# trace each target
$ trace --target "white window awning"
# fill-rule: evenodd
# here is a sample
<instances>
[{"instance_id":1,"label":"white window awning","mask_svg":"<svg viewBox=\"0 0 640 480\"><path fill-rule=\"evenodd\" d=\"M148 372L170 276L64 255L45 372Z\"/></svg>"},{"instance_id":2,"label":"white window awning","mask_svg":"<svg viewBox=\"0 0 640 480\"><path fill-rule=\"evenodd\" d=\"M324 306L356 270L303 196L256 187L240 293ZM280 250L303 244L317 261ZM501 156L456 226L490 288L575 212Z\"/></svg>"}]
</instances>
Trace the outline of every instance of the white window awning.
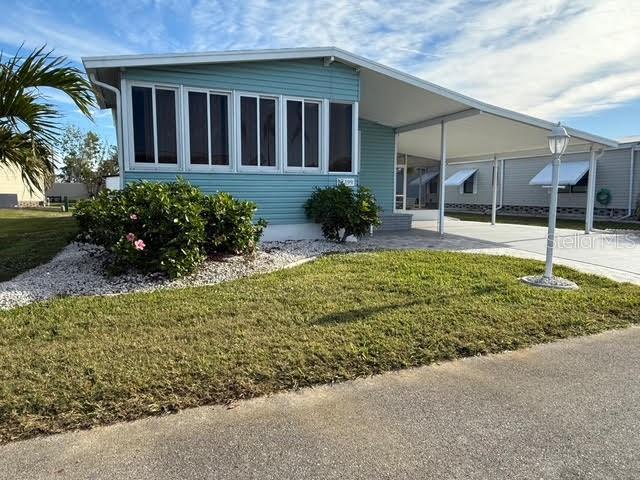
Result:
<instances>
[{"instance_id":1,"label":"white window awning","mask_svg":"<svg viewBox=\"0 0 640 480\"><path fill-rule=\"evenodd\" d=\"M458 171L448 178L445 182L445 186L449 187L452 186L458 186L462 185L465 181L477 172L477 169L464 169Z\"/></svg>"},{"instance_id":2,"label":"white window awning","mask_svg":"<svg viewBox=\"0 0 640 480\"><path fill-rule=\"evenodd\" d=\"M589 169L589 161L573 161L571 162L561 163L559 173L559 185L572 186L577 184L587 173ZM530 180L529 185L551 186L552 182L552 164L548 163L534 178Z\"/></svg>"},{"instance_id":3,"label":"white window awning","mask_svg":"<svg viewBox=\"0 0 640 480\"><path fill-rule=\"evenodd\" d=\"M439 175L439 172L425 172L425 173L410 181L408 185L416 186L421 184L425 184L427 183Z\"/></svg>"}]
</instances>

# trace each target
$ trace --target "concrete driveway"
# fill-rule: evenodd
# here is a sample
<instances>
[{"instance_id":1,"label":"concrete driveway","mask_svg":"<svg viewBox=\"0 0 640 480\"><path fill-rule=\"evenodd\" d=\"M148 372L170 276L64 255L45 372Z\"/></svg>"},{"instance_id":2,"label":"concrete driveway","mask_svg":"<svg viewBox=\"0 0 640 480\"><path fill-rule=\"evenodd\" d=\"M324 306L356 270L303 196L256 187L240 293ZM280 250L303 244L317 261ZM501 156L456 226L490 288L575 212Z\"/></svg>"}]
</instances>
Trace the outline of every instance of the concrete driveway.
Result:
<instances>
[{"instance_id":1,"label":"concrete driveway","mask_svg":"<svg viewBox=\"0 0 640 480\"><path fill-rule=\"evenodd\" d=\"M582 230L556 229L555 262L589 273L599 274L616 280L640 284L640 232L630 233L617 233L597 232L587 235ZM448 243L456 250L485 251L485 253L500 253L543 260L545 259L547 227L509 224L498 224L494 226L487 223L464 221L446 218L446 234L443 244L445 249ZM437 232L437 224L433 222L413 222L414 229L432 233Z\"/></svg>"},{"instance_id":2,"label":"concrete driveway","mask_svg":"<svg viewBox=\"0 0 640 480\"><path fill-rule=\"evenodd\" d=\"M554 343L512 353L467 359L350 382L242 402L230 407L206 407L189 410L175 415L10 444L0 448L0 478L5 479L304 479L540 479L544 478L581 479L639 478L640 466L640 327Z\"/></svg>"}]
</instances>

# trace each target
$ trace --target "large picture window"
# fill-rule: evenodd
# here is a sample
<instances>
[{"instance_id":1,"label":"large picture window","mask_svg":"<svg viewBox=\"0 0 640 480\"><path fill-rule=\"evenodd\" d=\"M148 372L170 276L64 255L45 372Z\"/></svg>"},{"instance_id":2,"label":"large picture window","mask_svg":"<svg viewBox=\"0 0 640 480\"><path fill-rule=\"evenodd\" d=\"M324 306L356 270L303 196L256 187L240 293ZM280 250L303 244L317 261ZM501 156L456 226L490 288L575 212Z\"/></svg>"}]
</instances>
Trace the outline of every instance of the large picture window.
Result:
<instances>
[{"instance_id":1,"label":"large picture window","mask_svg":"<svg viewBox=\"0 0 640 480\"><path fill-rule=\"evenodd\" d=\"M240 152L241 166L254 167L276 167L277 143L277 102L275 98L242 95L240 99Z\"/></svg>"},{"instance_id":2,"label":"large picture window","mask_svg":"<svg viewBox=\"0 0 640 480\"><path fill-rule=\"evenodd\" d=\"M189 158L191 165L229 166L229 96L225 94L197 91L188 91L188 121L189 143Z\"/></svg>"},{"instance_id":3,"label":"large picture window","mask_svg":"<svg viewBox=\"0 0 640 480\"><path fill-rule=\"evenodd\" d=\"M298 100L287 100L286 105L287 168L292 168L315 169L319 168L320 150L320 104L317 102Z\"/></svg>"},{"instance_id":4,"label":"large picture window","mask_svg":"<svg viewBox=\"0 0 640 480\"><path fill-rule=\"evenodd\" d=\"M353 172L353 104L331 103L330 108L329 145L329 172Z\"/></svg>"},{"instance_id":5,"label":"large picture window","mask_svg":"<svg viewBox=\"0 0 640 480\"><path fill-rule=\"evenodd\" d=\"M175 89L151 86L133 86L131 92L132 101L134 162L144 164L159 164L178 165L178 131L177 120L178 116L177 103L177 93Z\"/></svg>"}]
</instances>

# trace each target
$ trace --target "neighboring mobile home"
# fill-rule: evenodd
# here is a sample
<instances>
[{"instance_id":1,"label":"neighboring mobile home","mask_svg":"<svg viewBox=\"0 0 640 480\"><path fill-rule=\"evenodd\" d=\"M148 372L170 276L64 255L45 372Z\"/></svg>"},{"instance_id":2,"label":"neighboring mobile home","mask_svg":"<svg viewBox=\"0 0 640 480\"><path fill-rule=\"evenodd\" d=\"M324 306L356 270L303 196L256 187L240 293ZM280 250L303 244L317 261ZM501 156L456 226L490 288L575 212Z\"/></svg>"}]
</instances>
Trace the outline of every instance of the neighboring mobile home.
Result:
<instances>
[{"instance_id":1,"label":"neighboring mobile home","mask_svg":"<svg viewBox=\"0 0 640 480\"><path fill-rule=\"evenodd\" d=\"M0 165L0 208L31 207L42 205L45 199L44 193L35 189L30 187L27 182L23 179L20 169L16 167L7 165Z\"/></svg>"},{"instance_id":2,"label":"neighboring mobile home","mask_svg":"<svg viewBox=\"0 0 640 480\"><path fill-rule=\"evenodd\" d=\"M97 94L100 107L114 109L122 184L138 180L169 181L182 176L208 193L223 191L258 203L258 215L269 220L266 239L317 237L321 231L306 219L302 206L314 188L341 183L370 186L383 210L383 229L409 229L413 218L443 218L446 203L444 181L450 163L498 157L536 155L547 150L547 135L553 123L489 105L334 47L184 54L93 57L82 59ZM423 159L431 176L428 196L408 205L409 192L423 187L423 182L406 183L408 169L397 159ZM591 150L590 167L595 163L595 154L605 148L618 147L615 141L569 128L571 151Z\"/></svg>"},{"instance_id":3,"label":"neighboring mobile home","mask_svg":"<svg viewBox=\"0 0 640 480\"><path fill-rule=\"evenodd\" d=\"M622 140L617 148L606 149L598 161L595 178L594 215L603 218L623 218L635 214L640 196L640 139L630 141ZM549 189L544 187L550 183L550 155L542 155L535 157L498 159L498 208L501 213L520 215L548 215ZM446 190L446 211L487 212L492 208L494 158L465 163L449 164L447 183L451 183ZM558 216L583 218L586 214L590 151L566 154L562 159L561 176L564 180L558 199ZM456 185L450 179L459 171L465 176L464 183ZM414 160L408 162L415 167L411 171L414 176L418 175L415 165L427 163ZM414 196L426 195L428 185L423 179L423 188ZM435 180L423 174L422 178L431 183Z\"/></svg>"}]
</instances>

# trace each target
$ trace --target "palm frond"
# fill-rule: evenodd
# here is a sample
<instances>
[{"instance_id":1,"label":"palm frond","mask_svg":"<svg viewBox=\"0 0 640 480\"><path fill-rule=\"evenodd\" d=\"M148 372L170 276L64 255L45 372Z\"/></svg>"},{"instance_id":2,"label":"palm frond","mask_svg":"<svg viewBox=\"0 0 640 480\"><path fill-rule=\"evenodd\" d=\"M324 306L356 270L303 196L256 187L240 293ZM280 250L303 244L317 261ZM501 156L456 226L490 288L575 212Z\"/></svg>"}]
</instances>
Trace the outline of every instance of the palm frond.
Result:
<instances>
[{"instance_id":1,"label":"palm frond","mask_svg":"<svg viewBox=\"0 0 640 480\"><path fill-rule=\"evenodd\" d=\"M54 105L48 103L42 88L52 88L67 94L81 112L90 117L91 108L96 105L90 84L80 70L70 65L66 57L53 55L53 51L44 46L24 56L19 52L5 61L0 53L0 164L10 164L20 168L24 179L32 189L43 190L43 178L53 175L55 168L54 153L54 144L59 133L59 120L61 115Z\"/></svg>"}]
</instances>

